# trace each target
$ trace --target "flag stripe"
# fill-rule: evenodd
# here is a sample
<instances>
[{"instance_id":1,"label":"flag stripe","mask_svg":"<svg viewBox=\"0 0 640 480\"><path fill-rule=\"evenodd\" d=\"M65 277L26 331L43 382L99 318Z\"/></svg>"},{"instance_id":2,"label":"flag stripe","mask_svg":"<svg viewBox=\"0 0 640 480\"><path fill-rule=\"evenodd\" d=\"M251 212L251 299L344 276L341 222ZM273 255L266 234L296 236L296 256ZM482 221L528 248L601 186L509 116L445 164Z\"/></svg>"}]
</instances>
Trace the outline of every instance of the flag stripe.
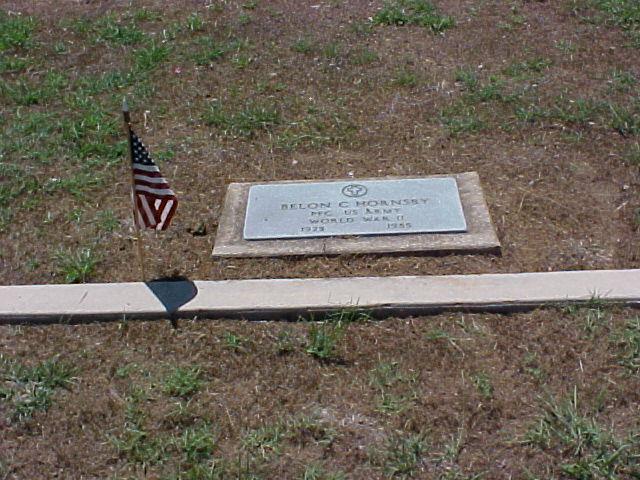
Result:
<instances>
[{"instance_id":1,"label":"flag stripe","mask_svg":"<svg viewBox=\"0 0 640 480\"><path fill-rule=\"evenodd\" d=\"M167 183L165 179L161 176L155 177L144 175L135 174L133 179L149 183L158 184L162 183L166 184Z\"/></svg>"},{"instance_id":2,"label":"flag stripe","mask_svg":"<svg viewBox=\"0 0 640 480\"><path fill-rule=\"evenodd\" d=\"M162 178L162 176L160 172L150 172L138 170L138 169L134 167L133 171L134 175L138 175L149 178L158 178L158 177Z\"/></svg>"},{"instance_id":3,"label":"flag stripe","mask_svg":"<svg viewBox=\"0 0 640 480\"><path fill-rule=\"evenodd\" d=\"M139 163L135 163L135 160L134 162L134 169L143 170L141 171L148 172L153 172L160 173L158 167L154 164L150 165L146 165Z\"/></svg>"},{"instance_id":4,"label":"flag stripe","mask_svg":"<svg viewBox=\"0 0 640 480\"><path fill-rule=\"evenodd\" d=\"M146 222L144 223L147 223L151 226L155 226L157 222L155 221L155 217L153 212L149 206L147 198L144 196L139 196L146 218Z\"/></svg>"},{"instance_id":5,"label":"flag stripe","mask_svg":"<svg viewBox=\"0 0 640 480\"><path fill-rule=\"evenodd\" d=\"M169 188L154 188L144 185L136 184L135 188L136 192L146 192L151 193L158 196L169 196L174 195L173 191Z\"/></svg>"}]
</instances>

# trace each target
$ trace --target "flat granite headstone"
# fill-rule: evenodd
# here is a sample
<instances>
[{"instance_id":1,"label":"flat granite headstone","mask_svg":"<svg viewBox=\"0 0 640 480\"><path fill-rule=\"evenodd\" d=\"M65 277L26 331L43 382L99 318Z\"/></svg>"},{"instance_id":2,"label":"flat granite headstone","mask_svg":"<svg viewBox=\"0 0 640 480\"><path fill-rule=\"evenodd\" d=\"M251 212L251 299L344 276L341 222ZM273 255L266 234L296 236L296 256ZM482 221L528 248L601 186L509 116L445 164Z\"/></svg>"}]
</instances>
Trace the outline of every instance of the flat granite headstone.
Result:
<instances>
[{"instance_id":1,"label":"flat granite headstone","mask_svg":"<svg viewBox=\"0 0 640 480\"><path fill-rule=\"evenodd\" d=\"M349 181L255 185L250 187L244 226L244 240L255 240L353 235L369 235L450 232L466 232L466 224L455 177L417 179Z\"/></svg>"},{"instance_id":2,"label":"flat granite headstone","mask_svg":"<svg viewBox=\"0 0 640 480\"><path fill-rule=\"evenodd\" d=\"M385 178L355 180L293 181L262 183L233 183L229 185L223 212L219 223L213 255L223 257L243 257L364 253L465 251L470 252L499 252L500 245L492 225L476 172L442 175L420 178Z\"/></svg>"}]
</instances>

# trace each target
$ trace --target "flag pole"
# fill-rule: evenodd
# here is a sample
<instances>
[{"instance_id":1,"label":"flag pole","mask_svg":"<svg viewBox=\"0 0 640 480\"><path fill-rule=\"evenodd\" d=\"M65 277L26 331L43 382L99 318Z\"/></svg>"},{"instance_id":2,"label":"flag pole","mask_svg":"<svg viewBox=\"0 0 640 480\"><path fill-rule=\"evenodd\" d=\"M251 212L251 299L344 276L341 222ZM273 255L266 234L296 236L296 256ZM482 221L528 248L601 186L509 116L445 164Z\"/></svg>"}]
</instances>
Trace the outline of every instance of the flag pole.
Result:
<instances>
[{"instance_id":1,"label":"flag pole","mask_svg":"<svg viewBox=\"0 0 640 480\"><path fill-rule=\"evenodd\" d=\"M137 217L138 217L137 210L135 203L135 182L132 164L133 164L133 153L132 138L130 114L126 98L124 98L123 101L122 108L124 124L124 128L128 143L128 151L129 167L131 174L131 192L132 208L133 222L135 230L138 258L143 282L146 282L145 262L144 255L143 241Z\"/></svg>"}]
</instances>

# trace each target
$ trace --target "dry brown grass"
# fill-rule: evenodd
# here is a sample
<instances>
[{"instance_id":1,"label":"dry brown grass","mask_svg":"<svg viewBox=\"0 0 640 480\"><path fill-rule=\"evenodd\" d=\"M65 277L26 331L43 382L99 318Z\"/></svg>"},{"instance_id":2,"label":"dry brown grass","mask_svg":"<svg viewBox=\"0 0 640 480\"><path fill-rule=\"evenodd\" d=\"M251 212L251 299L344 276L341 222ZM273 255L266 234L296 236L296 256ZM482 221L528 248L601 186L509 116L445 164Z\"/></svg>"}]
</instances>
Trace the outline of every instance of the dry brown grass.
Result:
<instances>
[{"instance_id":1,"label":"dry brown grass","mask_svg":"<svg viewBox=\"0 0 640 480\"><path fill-rule=\"evenodd\" d=\"M0 448L5 478L209 478L188 475L193 466L215 465L220 478L302 478L315 472L309 465L350 478L384 478L393 476L431 479L601 478L590 459L602 445L604 454L611 455L617 442L627 446L610 471L612 478L626 479L638 475L640 447L638 413L640 406L640 328L636 311L611 309L596 304L586 309L554 309L514 315L451 314L432 317L349 323L333 354L326 362L307 353L311 325L304 323L181 321L176 331L166 322L0 328L4 357L29 367L51 358L76 368L71 386L55 389L49 411L36 411L31 419L10 422L14 399L0 404L4 425ZM576 416L568 425L598 425L600 432L575 451L576 443L551 434L534 434L549 405L562 409L575 393L578 400ZM584 461L595 475L582 477L563 474L564 467ZM200 432L200 442L181 443L187 432ZM634 352L630 327L635 331L635 370L629 360ZM4 380L0 388L17 388Z\"/></svg>"}]
</instances>

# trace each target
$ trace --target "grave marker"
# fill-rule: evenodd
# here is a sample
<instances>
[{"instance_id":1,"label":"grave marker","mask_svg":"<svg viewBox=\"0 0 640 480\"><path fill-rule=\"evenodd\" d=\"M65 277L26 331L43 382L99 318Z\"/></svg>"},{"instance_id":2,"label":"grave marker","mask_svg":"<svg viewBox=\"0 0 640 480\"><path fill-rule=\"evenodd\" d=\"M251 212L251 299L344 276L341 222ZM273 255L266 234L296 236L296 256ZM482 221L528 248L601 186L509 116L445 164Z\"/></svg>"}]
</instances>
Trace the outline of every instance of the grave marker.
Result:
<instances>
[{"instance_id":1,"label":"grave marker","mask_svg":"<svg viewBox=\"0 0 640 480\"><path fill-rule=\"evenodd\" d=\"M250 187L244 226L244 240L255 240L353 235L375 235L446 232L466 232L466 224L455 178L440 178L327 182L255 185Z\"/></svg>"},{"instance_id":2,"label":"grave marker","mask_svg":"<svg viewBox=\"0 0 640 480\"><path fill-rule=\"evenodd\" d=\"M240 257L407 252L470 252L499 253L500 245L491 222L477 173L467 173L416 178L400 178L311 181L291 181L260 183L233 183L229 185L212 255L223 257Z\"/></svg>"}]
</instances>

